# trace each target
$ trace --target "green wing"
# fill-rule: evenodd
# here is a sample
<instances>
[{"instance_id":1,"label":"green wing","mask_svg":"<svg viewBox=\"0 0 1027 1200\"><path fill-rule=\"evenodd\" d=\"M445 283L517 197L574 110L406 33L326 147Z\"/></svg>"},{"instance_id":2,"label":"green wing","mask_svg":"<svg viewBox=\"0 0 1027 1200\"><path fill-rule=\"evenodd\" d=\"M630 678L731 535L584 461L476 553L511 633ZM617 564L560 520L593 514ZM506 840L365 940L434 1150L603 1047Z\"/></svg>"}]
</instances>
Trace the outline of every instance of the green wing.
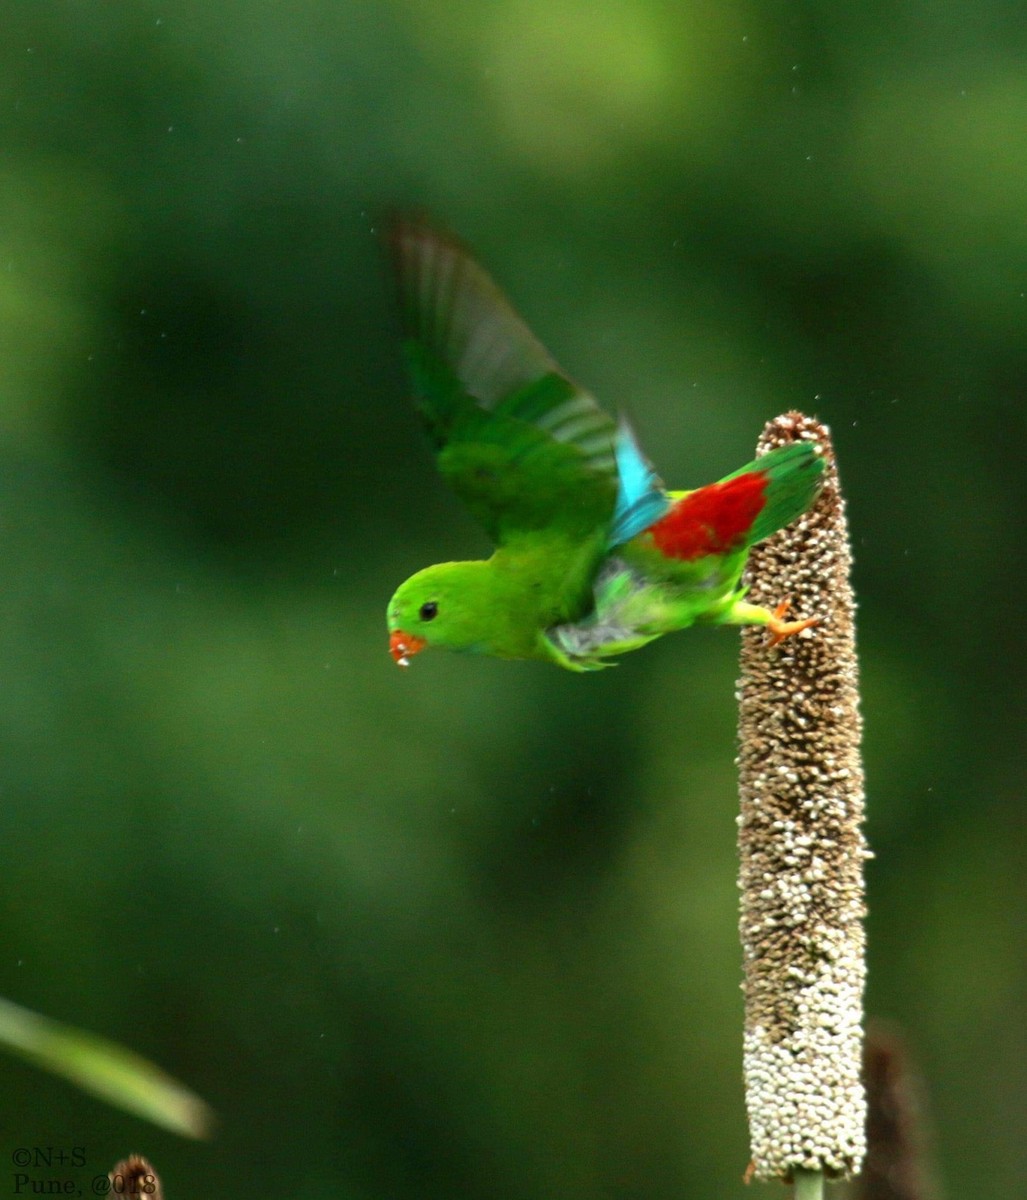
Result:
<instances>
[{"instance_id":1,"label":"green wing","mask_svg":"<svg viewBox=\"0 0 1027 1200\"><path fill-rule=\"evenodd\" d=\"M437 452L440 473L499 545L524 532L546 528L593 531L610 521L617 493L614 423L589 394L567 378L482 268L456 239L418 218L402 217L393 222L390 239L405 335L404 348L419 409Z\"/></svg>"}]
</instances>

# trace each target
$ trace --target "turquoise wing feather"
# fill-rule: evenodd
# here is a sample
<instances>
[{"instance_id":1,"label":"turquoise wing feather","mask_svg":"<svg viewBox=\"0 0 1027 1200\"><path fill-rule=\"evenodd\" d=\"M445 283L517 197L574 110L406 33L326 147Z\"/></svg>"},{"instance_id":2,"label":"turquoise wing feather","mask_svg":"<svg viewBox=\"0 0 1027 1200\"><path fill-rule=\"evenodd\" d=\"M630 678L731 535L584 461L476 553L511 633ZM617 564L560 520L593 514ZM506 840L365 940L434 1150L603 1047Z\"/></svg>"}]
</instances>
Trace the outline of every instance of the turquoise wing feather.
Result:
<instances>
[{"instance_id":1,"label":"turquoise wing feather","mask_svg":"<svg viewBox=\"0 0 1027 1200\"><path fill-rule=\"evenodd\" d=\"M648 528L668 511L671 501L653 467L642 453L629 424L623 418L618 429L615 450L619 486L613 520L607 538L608 549L627 542Z\"/></svg>"}]
</instances>

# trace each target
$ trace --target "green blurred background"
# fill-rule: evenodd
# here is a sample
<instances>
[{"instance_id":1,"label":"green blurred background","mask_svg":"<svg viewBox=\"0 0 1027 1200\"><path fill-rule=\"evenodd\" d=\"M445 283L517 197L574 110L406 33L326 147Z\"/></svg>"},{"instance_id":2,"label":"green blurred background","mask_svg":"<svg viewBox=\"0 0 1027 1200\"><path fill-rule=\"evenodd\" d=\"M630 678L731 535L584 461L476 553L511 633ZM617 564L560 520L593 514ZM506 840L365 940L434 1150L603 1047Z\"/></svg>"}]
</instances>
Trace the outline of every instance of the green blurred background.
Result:
<instances>
[{"instance_id":1,"label":"green blurred background","mask_svg":"<svg viewBox=\"0 0 1027 1200\"><path fill-rule=\"evenodd\" d=\"M4 0L0 84L0 477L1 995L132 1045L196 1088L221 1117L211 1143L184 1143L15 1061L1 1061L3 1163L19 1145L86 1146L89 1176L136 1149L161 1168L171 1200L206 1195L387 1197L722 1197L746 1195L733 774L737 634L725 629L666 638L599 676L433 654L400 673L386 654L384 603L399 580L429 562L482 553L484 539L440 483L407 399L374 225L389 204L424 206L470 241L563 365L634 422L668 481L686 487L723 475L748 459L764 419L797 406L834 429L856 549L869 785L870 1011L903 1023L930 1087L940 1166L950 1195L1022 1196L1027 1112L1022 667L1024 397L1027 390L1027 34L1021 4L622 0L340 1Z\"/></svg>"}]
</instances>

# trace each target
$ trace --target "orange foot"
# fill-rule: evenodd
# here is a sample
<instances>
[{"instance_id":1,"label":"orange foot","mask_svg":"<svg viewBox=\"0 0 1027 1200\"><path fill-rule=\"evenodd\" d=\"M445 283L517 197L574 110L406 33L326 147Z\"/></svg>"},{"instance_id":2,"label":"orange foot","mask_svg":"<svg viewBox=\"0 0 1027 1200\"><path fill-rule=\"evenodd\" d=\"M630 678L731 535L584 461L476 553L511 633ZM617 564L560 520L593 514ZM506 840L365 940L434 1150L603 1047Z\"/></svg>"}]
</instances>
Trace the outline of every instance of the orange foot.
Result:
<instances>
[{"instance_id":1,"label":"orange foot","mask_svg":"<svg viewBox=\"0 0 1027 1200\"><path fill-rule=\"evenodd\" d=\"M781 602L776 608L767 624L771 637L768 643L769 647L774 647L784 640L818 623L820 618L814 617L803 620L791 621L784 620L791 604L790 599Z\"/></svg>"}]
</instances>

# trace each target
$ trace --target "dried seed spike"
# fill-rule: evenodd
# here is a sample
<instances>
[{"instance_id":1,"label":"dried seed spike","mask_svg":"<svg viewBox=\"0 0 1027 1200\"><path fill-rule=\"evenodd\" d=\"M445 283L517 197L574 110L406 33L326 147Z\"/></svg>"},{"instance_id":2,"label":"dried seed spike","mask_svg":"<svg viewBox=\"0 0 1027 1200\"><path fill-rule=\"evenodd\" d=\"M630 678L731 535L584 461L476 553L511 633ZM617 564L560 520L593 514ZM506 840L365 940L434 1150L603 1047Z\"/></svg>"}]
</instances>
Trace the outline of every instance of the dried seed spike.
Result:
<instances>
[{"instance_id":1,"label":"dried seed spike","mask_svg":"<svg viewBox=\"0 0 1027 1200\"><path fill-rule=\"evenodd\" d=\"M759 442L759 453L802 439L821 445L827 462L823 492L808 514L752 550L747 571L751 601L772 607L787 595L798 613L821 618L810 635L790 639L774 650L767 646L761 629L742 631L739 726L741 940L743 948L746 1004L744 1067L754 1176L790 1180L797 1169L839 1178L859 1172L864 1157L866 1104L861 1080L862 998L864 985L863 782L857 667L847 528L829 430L801 413L789 413L768 423Z\"/></svg>"},{"instance_id":2,"label":"dried seed spike","mask_svg":"<svg viewBox=\"0 0 1027 1200\"><path fill-rule=\"evenodd\" d=\"M110 1183L109 1194L126 1197L132 1200L164 1200L160 1179L153 1167L147 1159L137 1154L131 1154L125 1159L118 1162L107 1175Z\"/></svg>"}]
</instances>

